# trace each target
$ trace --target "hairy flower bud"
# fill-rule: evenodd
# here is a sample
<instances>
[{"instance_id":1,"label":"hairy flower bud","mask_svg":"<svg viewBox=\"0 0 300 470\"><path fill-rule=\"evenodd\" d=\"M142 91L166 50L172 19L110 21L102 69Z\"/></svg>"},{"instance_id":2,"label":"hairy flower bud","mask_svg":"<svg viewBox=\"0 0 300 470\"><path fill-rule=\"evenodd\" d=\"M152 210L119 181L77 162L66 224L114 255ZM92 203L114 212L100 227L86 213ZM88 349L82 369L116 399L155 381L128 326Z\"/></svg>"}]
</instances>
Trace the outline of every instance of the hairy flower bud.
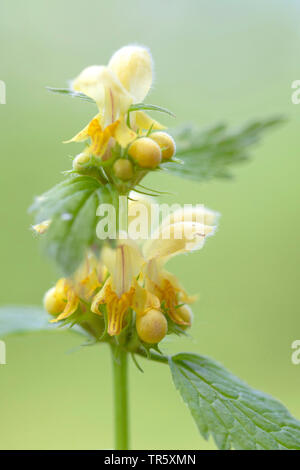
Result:
<instances>
[{"instance_id":1,"label":"hairy flower bud","mask_svg":"<svg viewBox=\"0 0 300 470\"><path fill-rule=\"evenodd\" d=\"M49 314L53 315L57 315L61 313L64 309L66 304L61 294L57 292L56 286L51 288L45 293L45 295L43 300L44 306L44 307Z\"/></svg>"},{"instance_id":2,"label":"hairy flower bud","mask_svg":"<svg viewBox=\"0 0 300 470\"><path fill-rule=\"evenodd\" d=\"M90 163L90 157L88 154L82 153L80 154L78 154L73 161L73 170L76 171L81 171L84 167Z\"/></svg>"},{"instance_id":3,"label":"hairy flower bud","mask_svg":"<svg viewBox=\"0 0 300 470\"><path fill-rule=\"evenodd\" d=\"M128 160L124 159L119 159L117 160L116 160L113 166L113 170L116 177L120 179L125 181L131 179L133 175L133 167L132 163Z\"/></svg>"},{"instance_id":4,"label":"hairy flower bud","mask_svg":"<svg viewBox=\"0 0 300 470\"><path fill-rule=\"evenodd\" d=\"M137 162L140 167L145 168L154 169L160 164L162 156L161 154L161 150L158 144L151 139L147 137L143 137L136 140L129 146L128 154Z\"/></svg>"},{"instance_id":5,"label":"hairy flower bud","mask_svg":"<svg viewBox=\"0 0 300 470\"><path fill-rule=\"evenodd\" d=\"M176 312L183 321L187 324L186 327L190 327L192 323L193 319L193 313L191 309L188 305L184 304L176 309Z\"/></svg>"},{"instance_id":6,"label":"hairy flower bud","mask_svg":"<svg viewBox=\"0 0 300 470\"><path fill-rule=\"evenodd\" d=\"M155 141L159 146L161 150L162 156L162 160L167 160L171 159L174 155L176 150L176 145L174 140L170 135L165 132L153 132L155 133L151 134L151 139Z\"/></svg>"},{"instance_id":7,"label":"hairy flower bud","mask_svg":"<svg viewBox=\"0 0 300 470\"><path fill-rule=\"evenodd\" d=\"M138 335L142 340L147 343L154 344L159 343L165 336L167 332L167 321L164 315L160 311L155 309L150 309L145 315L141 316L137 316L136 323L136 327Z\"/></svg>"}]
</instances>

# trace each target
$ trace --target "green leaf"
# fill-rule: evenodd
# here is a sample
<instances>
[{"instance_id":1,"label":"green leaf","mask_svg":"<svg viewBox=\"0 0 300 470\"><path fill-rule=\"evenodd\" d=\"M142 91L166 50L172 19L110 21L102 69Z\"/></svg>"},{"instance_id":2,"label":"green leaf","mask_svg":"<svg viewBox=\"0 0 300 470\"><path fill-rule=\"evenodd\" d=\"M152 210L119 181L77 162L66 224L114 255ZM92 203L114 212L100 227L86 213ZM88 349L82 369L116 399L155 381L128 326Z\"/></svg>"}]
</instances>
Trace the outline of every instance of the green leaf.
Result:
<instances>
[{"instance_id":1,"label":"green leaf","mask_svg":"<svg viewBox=\"0 0 300 470\"><path fill-rule=\"evenodd\" d=\"M56 324L50 323L51 318L42 308L35 306L4 306L0 308L0 338L2 338L12 334L21 334L41 331L64 330L72 331L87 337L88 335L84 330L77 326L70 328L58 328Z\"/></svg>"},{"instance_id":2,"label":"green leaf","mask_svg":"<svg viewBox=\"0 0 300 470\"><path fill-rule=\"evenodd\" d=\"M36 212L36 223L40 223L44 220L51 219L51 223L46 233L42 235L42 239L45 251L60 267L65 275L69 275L73 273L83 259L87 249L93 245L100 247L101 241L97 238L96 233L97 218L96 213L98 206L103 203L114 203L116 195L115 190L109 185L104 186L95 179L87 176L78 176L80 177L71 178L59 184L36 199L30 210Z\"/></svg>"},{"instance_id":3,"label":"green leaf","mask_svg":"<svg viewBox=\"0 0 300 470\"><path fill-rule=\"evenodd\" d=\"M263 450L267 449L278 450L289 449L300 450L300 422L291 416L287 409L275 399L251 388L229 372L219 364L209 358L190 353L180 353L168 359L175 385L190 410L200 432L206 440L211 433L219 449L228 449L233 448L238 449Z\"/></svg>"},{"instance_id":4,"label":"green leaf","mask_svg":"<svg viewBox=\"0 0 300 470\"><path fill-rule=\"evenodd\" d=\"M170 162L160 165L175 175L194 180L199 182L208 181L214 178L229 178L232 176L231 171L231 167L236 164L246 161L249 157L249 147L258 142L265 132L284 120L276 117L251 123L235 131L229 130L227 125L219 125L203 130L188 126L177 129L171 132L176 141L177 147L176 156L183 164L178 164L178 162Z\"/></svg>"},{"instance_id":5,"label":"green leaf","mask_svg":"<svg viewBox=\"0 0 300 470\"><path fill-rule=\"evenodd\" d=\"M97 103L91 98L84 94L83 93L74 91L70 89L64 88L58 88L46 87L47 90L53 93L62 95L66 95L74 98L78 98L85 101L95 104Z\"/></svg>"},{"instance_id":6,"label":"green leaf","mask_svg":"<svg viewBox=\"0 0 300 470\"><path fill-rule=\"evenodd\" d=\"M174 113L173 113L167 109L166 108L155 105L142 103L135 103L130 106L128 112L129 113L133 111L139 111L143 110L156 111L167 114L168 115L174 117L176 117Z\"/></svg>"}]
</instances>

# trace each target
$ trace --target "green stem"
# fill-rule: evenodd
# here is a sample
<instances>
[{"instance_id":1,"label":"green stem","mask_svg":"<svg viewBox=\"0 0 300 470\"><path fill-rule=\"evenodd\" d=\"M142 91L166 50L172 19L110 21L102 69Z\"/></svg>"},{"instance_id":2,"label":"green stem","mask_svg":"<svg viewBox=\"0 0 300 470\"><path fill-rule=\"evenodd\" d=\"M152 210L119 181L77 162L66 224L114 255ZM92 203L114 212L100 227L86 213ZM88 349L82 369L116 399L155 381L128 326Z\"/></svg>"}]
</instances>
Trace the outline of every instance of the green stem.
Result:
<instances>
[{"instance_id":1,"label":"green stem","mask_svg":"<svg viewBox=\"0 0 300 470\"><path fill-rule=\"evenodd\" d=\"M166 364L168 364L168 360L169 360L168 356L166 356L162 354L156 353L158 352L152 351L147 353L143 350L141 349L139 349L134 353L145 358L149 360Z\"/></svg>"},{"instance_id":2,"label":"green stem","mask_svg":"<svg viewBox=\"0 0 300 470\"><path fill-rule=\"evenodd\" d=\"M112 348L113 371L114 389L114 397L115 429L115 450L129 450L129 436L128 413L128 391L127 356L127 352L123 350L118 350L118 354L117 358Z\"/></svg>"}]
</instances>

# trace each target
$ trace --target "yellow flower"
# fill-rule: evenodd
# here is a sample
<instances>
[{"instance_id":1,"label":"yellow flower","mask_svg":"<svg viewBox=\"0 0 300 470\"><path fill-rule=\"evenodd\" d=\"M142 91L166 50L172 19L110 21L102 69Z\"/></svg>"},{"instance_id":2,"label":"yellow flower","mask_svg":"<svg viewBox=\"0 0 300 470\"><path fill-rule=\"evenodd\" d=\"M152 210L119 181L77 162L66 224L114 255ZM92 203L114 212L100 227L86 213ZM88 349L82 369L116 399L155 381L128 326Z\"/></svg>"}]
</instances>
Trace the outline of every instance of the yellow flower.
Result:
<instances>
[{"instance_id":1,"label":"yellow flower","mask_svg":"<svg viewBox=\"0 0 300 470\"><path fill-rule=\"evenodd\" d=\"M110 275L100 292L94 296L91 307L91 311L97 314L101 314L99 307L105 303L108 323L107 333L112 336L120 334L124 324L124 320L129 308L133 306L133 301L136 290L136 284L135 279L141 270L143 260L138 248L136 245L128 240L119 242L118 247L114 250L107 247L103 249L102 259L110 274Z\"/></svg>"},{"instance_id":2,"label":"yellow flower","mask_svg":"<svg viewBox=\"0 0 300 470\"><path fill-rule=\"evenodd\" d=\"M107 333L111 336L119 335L126 324L126 316L131 308L136 314L136 331L141 340L147 343L154 344L160 341L167 333L168 325L165 315L169 316L174 322L182 327L190 326L192 319L192 313L187 304L194 302L194 297L189 297L175 276L164 269L164 265L172 257L182 253L187 253L202 248L206 237L214 232L216 220L216 214L212 211L199 207L186 211L180 209L174 212L163 220L162 224L152 233L152 237L140 247L138 243L125 237L121 234L117 247L113 249L107 246L102 249L100 261L93 256L89 256L84 264L75 274L72 279L60 279L54 288L50 289L45 296L45 306L49 313L56 316L54 322L66 319L77 311L83 312L88 311L100 315L104 314L103 306L107 315ZM199 223L201 219L206 223Z\"/></svg>"},{"instance_id":3,"label":"yellow flower","mask_svg":"<svg viewBox=\"0 0 300 470\"><path fill-rule=\"evenodd\" d=\"M44 306L48 313L57 317L50 322L56 322L67 318L71 315L77 310L79 303L79 298L76 294L71 284L64 278L60 278L56 285L47 292L44 297Z\"/></svg>"},{"instance_id":4,"label":"yellow flower","mask_svg":"<svg viewBox=\"0 0 300 470\"><path fill-rule=\"evenodd\" d=\"M144 269L146 288L155 294L164 305L170 318L176 323L180 325L187 325L190 323L180 309L180 305L191 303L195 300L195 297L190 297L182 287L176 277L164 269L165 263L171 258L179 254L186 253L201 249L203 247L206 237L214 233L215 227L216 214L204 208L196 208L185 212L182 208L166 218L161 225L147 242L143 245L143 252L146 262ZM202 216L208 225L202 223L194 222ZM177 222L174 220L182 220Z\"/></svg>"},{"instance_id":5,"label":"yellow flower","mask_svg":"<svg viewBox=\"0 0 300 470\"><path fill-rule=\"evenodd\" d=\"M152 84L152 61L151 56L147 49L137 46L126 46L117 51L112 57L107 66L92 66L85 68L73 82L72 86L75 91L83 93L93 99L97 104L99 112L87 126L68 142L80 142L91 138L91 144L86 151L98 157L103 156L110 140L113 138L124 148L137 137L136 130L141 129L161 129L165 128L141 111L130 112L130 127L127 126L127 115L129 108L132 104L142 102L146 96Z\"/></svg>"},{"instance_id":6,"label":"yellow flower","mask_svg":"<svg viewBox=\"0 0 300 470\"><path fill-rule=\"evenodd\" d=\"M103 284L106 271L104 267L98 263L95 257L90 255L87 258L85 262L75 274L72 279L61 278L52 290L53 295L56 301L56 305L60 306L57 311L50 311L50 301L46 294L44 302L46 310L50 313L59 315L51 322L57 322L66 319L76 312L80 305L82 310L85 311L86 309L84 302L90 302L92 296L96 290Z\"/></svg>"},{"instance_id":7,"label":"yellow flower","mask_svg":"<svg viewBox=\"0 0 300 470\"><path fill-rule=\"evenodd\" d=\"M179 325L189 325L191 321L191 313L188 317L185 309L181 309L181 304L191 303L194 299L186 293L175 276L164 269L164 264L172 257L178 254L190 252L201 248L206 237L214 232L215 213L203 208L188 211L186 215L182 214L182 222L168 223L178 219L180 214L175 212L161 224L150 240L145 243L141 254L138 244L131 240L120 240L116 251L106 247L103 251L102 260L111 275L99 293L94 296L91 309L94 313L101 314L99 309L100 305L106 305L108 320L108 334L112 336L119 334L122 330L127 312L131 308L136 312L137 318L138 332L143 338L158 337L165 331L165 324L160 316L161 312L161 305L163 305L171 319ZM149 334L149 320L141 322L139 319L151 312L156 324L162 328L156 328L157 337L155 331ZM200 217L199 210L210 225L201 224L192 220ZM145 288L140 285L141 281L145 282Z\"/></svg>"}]
</instances>

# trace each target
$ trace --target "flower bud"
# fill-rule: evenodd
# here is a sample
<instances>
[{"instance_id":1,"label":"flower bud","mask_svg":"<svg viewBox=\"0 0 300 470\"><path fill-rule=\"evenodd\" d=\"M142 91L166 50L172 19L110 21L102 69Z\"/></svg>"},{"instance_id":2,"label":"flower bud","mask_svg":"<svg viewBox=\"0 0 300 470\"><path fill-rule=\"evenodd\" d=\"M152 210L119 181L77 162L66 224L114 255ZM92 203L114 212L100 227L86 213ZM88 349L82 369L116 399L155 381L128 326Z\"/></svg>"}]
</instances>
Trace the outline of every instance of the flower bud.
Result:
<instances>
[{"instance_id":1,"label":"flower bud","mask_svg":"<svg viewBox=\"0 0 300 470\"><path fill-rule=\"evenodd\" d=\"M190 327L192 323L193 317L193 313L190 307L186 304L184 304L176 309L176 312L187 325L183 326L186 327Z\"/></svg>"},{"instance_id":2,"label":"flower bud","mask_svg":"<svg viewBox=\"0 0 300 470\"><path fill-rule=\"evenodd\" d=\"M140 167L145 168L153 169L157 167L160 163L162 157L160 148L158 144L151 139L146 137L141 138L136 140L129 146L128 154L137 162Z\"/></svg>"},{"instance_id":3,"label":"flower bud","mask_svg":"<svg viewBox=\"0 0 300 470\"><path fill-rule=\"evenodd\" d=\"M90 157L88 154L82 153L80 154L78 154L73 161L73 170L76 171L80 171L86 166L90 163Z\"/></svg>"},{"instance_id":4,"label":"flower bud","mask_svg":"<svg viewBox=\"0 0 300 470\"><path fill-rule=\"evenodd\" d=\"M138 335L141 339L143 341L147 343L154 344L159 343L165 336L167 332L167 321L164 315L160 311L155 309L150 309L145 315L141 316L137 316L136 323L136 327Z\"/></svg>"},{"instance_id":5,"label":"flower bud","mask_svg":"<svg viewBox=\"0 0 300 470\"><path fill-rule=\"evenodd\" d=\"M174 139L168 134L164 132L153 132L155 133L151 134L151 139L156 142L159 146L161 150L162 156L162 160L167 160L171 159L174 155L176 150L176 145Z\"/></svg>"},{"instance_id":6,"label":"flower bud","mask_svg":"<svg viewBox=\"0 0 300 470\"><path fill-rule=\"evenodd\" d=\"M61 294L57 292L56 286L51 288L46 292L46 293L43 300L44 306L44 307L49 314L53 315L57 315L63 312L64 309L66 305L66 303L63 298Z\"/></svg>"},{"instance_id":7,"label":"flower bud","mask_svg":"<svg viewBox=\"0 0 300 470\"><path fill-rule=\"evenodd\" d=\"M116 160L113 166L113 170L116 177L120 179L125 181L131 179L133 175L133 167L132 163L128 160L124 159L119 159L117 160Z\"/></svg>"}]
</instances>

